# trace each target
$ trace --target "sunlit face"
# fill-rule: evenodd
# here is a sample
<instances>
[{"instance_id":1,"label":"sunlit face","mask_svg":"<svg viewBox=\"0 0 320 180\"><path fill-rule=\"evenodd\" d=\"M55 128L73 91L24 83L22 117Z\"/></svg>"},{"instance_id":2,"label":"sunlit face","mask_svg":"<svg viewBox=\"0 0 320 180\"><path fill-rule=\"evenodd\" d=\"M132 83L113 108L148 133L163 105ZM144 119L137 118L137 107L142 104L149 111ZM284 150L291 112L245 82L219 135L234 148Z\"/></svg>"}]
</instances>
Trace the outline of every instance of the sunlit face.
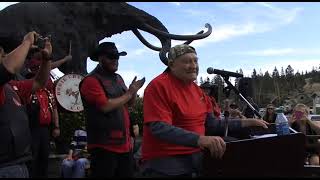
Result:
<instances>
[{"instance_id":1,"label":"sunlit face","mask_svg":"<svg viewBox=\"0 0 320 180\"><path fill-rule=\"evenodd\" d=\"M99 61L102 66L103 67L105 71L110 72L116 72L118 70L119 58L111 59L108 57L104 55L102 55L99 57Z\"/></svg>"},{"instance_id":2,"label":"sunlit face","mask_svg":"<svg viewBox=\"0 0 320 180\"><path fill-rule=\"evenodd\" d=\"M169 61L168 65L169 65L171 72L179 79L185 82L191 82L196 80L197 79L198 71L199 73L198 59L197 55L194 53L187 53L185 54L180 56L172 61Z\"/></svg>"}]
</instances>

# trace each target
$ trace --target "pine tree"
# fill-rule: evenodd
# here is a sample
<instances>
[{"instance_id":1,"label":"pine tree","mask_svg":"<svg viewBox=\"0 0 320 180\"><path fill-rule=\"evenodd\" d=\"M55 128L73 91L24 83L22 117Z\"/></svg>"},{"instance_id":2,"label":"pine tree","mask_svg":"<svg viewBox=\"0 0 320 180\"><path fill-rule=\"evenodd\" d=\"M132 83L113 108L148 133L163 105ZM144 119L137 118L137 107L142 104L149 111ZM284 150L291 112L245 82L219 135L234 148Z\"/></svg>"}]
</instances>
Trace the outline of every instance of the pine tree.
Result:
<instances>
[{"instance_id":1,"label":"pine tree","mask_svg":"<svg viewBox=\"0 0 320 180\"><path fill-rule=\"evenodd\" d=\"M268 71L266 71L264 75L265 78L270 78L270 75Z\"/></svg>"},{"instance_id":2,"label":"pine tree","mask_svg":"<svg viewBox=\"0 0 320 180\"><path fill-rule=\"evenodd\" d=\"M240 67L239 73L243 75L243 71Z\"/></svg>"},{"instance_id":3,"label":"pine tree","mask_svg":"<svg viewBox=\"0 0 320 180\"><path fill-rule=\"evenodd\" d=\"M256 79L257 77L257 73L255 69L253 69L253 72L251 77L253 78L251 79Z\"/></svg>"},{"instance_id":4,"label":"pine tree","mask_svg":"<svg viewBox=\"0 0 320 180\"><path fill-rule=\"evenodd\" d=\"M200 85L204 83L203 79L204 78L200 77Z\"/></svg>"},{"instance_id":5,"label":"pine tree","mask_svg":"<svg viewBox=\"0 0 320 180\"><path fill-rule=\"evenodd\" d=\"M285 75L283 67L281 67L281 72L280 77L285 77Z\"/></svg>"},{"instance_id":6,"label":"pine tree","mask_svg":"<svg viewBox=\"0 0 320 180\"><path fill-rule=\"evenodd\" d=\"M274 78L278 78L279 77L279 73L276 67L275 67L273 71L272 76Z\"/></svg>"},{"instance_id":7,"label":"pine tree","mask_svg":"<svg viewBox=\"0 0 320 180\"><path fill-rule=\"evenodd\" d=\"M259 72L259 76L262 77L263 77L263 74L261 68L260 68Z\"/></svg>"},{"instance_id":8,"label":"pine tree","mask_svg":"<svg viewBox=\"0 0 320 180\"><path fill-rule=\"evenodd\" d=\"M208 76L206 79L206 82L210 82L210 80Z\"/></svg>"},{"instance_id":9,"label":"pine tree","mask_svg":"<svg viewBox=\"0 0 320 180\"><path fill-rule=\"evenodd\" d=\"M294 75L294 70L289 64L288 67L287 66L285 73L287 78L288 77L293 77Z\"/></svg>"}]
</instances>

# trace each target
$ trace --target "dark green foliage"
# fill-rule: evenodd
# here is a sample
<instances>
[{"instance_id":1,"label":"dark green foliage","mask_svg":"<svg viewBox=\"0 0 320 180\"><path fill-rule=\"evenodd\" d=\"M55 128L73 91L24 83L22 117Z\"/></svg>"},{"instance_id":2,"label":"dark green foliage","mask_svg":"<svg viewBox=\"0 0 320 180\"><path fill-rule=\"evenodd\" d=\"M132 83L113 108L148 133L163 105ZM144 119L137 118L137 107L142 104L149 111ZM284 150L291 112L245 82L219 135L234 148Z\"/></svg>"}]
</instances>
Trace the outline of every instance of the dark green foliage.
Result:
<instances>
[{"instance_id":1,"label":"dark green foliage","mask_svg":"<svg viewBox=\"0 0 320 180\"><path fill-rule=\"evenodd\" d=\"M135 103L133 107L129 109L130 117L131 118L133 118L133 121L138 122L140 133L140 135L142 135L143 129L143 98L139 97L137 97Z\"/></svg>"},{"instance_id":2,"label":"dark green foliage","mask_svg":"<svg viewBox=\"0 0 320 180\"><path fill-rule=\"evenodd\" d=\"M61 146L59 147L63 149L59 151L65 151L60 153L67 153L69 146L75 130L81 128L79 127L85 126L85 121L84 112L72 112L61 109L59 109L60 132L60 137L57 139L58 143L58 145L56 141L57 146Z\"/></svg>"}]
</instances>

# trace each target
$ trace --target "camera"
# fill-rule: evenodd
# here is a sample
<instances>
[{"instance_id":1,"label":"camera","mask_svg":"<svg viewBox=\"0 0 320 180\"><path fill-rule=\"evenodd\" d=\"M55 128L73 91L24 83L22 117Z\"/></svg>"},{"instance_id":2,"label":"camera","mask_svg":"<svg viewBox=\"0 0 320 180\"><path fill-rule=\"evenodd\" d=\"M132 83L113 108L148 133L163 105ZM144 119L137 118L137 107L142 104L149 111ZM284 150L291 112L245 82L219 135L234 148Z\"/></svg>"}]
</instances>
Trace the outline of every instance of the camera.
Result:
<instances>
[{"instance_id":1,"label":"camera","mask_svg":"<svg viewBox=\"0 0 320 180\"><path fill-rule=\"evenodd\" d=\"M45 45L46 38L50 39L48 40L51 41L51 35L46 36L48 37L39 36L36 42L35 41L35 45L39 47L40 49L44 49Z\"/></svg>"}]
</instances>

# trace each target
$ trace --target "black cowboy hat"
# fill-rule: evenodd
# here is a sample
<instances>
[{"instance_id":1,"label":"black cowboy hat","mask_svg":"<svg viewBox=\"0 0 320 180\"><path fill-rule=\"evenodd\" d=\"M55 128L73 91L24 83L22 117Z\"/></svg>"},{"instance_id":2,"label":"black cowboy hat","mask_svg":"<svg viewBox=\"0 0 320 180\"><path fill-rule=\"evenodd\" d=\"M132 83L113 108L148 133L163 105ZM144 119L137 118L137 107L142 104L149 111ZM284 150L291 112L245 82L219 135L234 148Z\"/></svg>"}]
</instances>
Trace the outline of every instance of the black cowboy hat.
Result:
<instances>
[{"instance_id":1,"label":"black cowboy hat","mask_svg":"<svg viewBox=\"0 0 320 180\"><path fill-rule=\"evenodd\" d=\"M117 48L113 42L104 42L100 44L99 44L97 48L94 50L93 51L90 56L90 59L94 61L99 61L98 58L99 56L103 54L107 55L111 58L118 59L120 55L121 56L125 56L128 54L124 51L123 51L119 53Z\"/></svg>"}]
</instances>

